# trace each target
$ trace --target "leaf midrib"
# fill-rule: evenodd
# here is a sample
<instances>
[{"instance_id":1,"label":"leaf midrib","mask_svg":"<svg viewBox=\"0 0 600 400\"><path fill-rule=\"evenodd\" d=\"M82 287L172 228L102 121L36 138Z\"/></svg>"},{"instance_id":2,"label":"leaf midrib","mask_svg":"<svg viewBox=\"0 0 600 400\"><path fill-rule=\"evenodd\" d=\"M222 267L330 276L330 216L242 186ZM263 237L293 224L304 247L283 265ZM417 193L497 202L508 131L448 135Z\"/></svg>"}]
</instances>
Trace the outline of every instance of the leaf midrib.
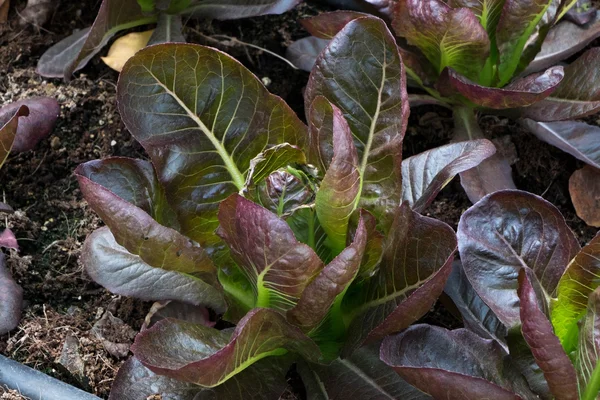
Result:
<instances>
[{"instance_id":1,"label":"leaf midrib","mask_svg":"<svg viewBox=\"0 0 600 400\"><path fill-rule=\"evenodd\" d=\"M226 168L230 174L236 187L240 190L244 189L245 181L244 176L238 168L234 161L221 142L216 137L212 130L210 130L196 114L172 91L164 84L145 66L143 66L146 70L154 79L159 86L175 100L195 123L210 141L219 155L222 159ZM226 131L223 136L226 137Z\"/></svg>"}]
</instances>

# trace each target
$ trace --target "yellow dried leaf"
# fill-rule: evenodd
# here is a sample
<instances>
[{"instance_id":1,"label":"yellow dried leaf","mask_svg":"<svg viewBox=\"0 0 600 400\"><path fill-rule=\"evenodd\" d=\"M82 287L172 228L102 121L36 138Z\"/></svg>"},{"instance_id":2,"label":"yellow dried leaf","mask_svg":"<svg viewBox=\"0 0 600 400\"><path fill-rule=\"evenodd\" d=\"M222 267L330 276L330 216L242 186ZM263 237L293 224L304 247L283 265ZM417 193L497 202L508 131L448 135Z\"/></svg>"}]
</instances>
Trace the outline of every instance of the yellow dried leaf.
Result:
<instances>
[{"instance_id":1,"label":"yellow dried leaf","mask_svg":"<svg viewBox=\"0 0 600 400\"><path fill-rule=\"evenodd\" d=\"M103 62L112 69L118 72L120 72L127 61L137 52L146 46L154 30L131 33L121 37L112 44L106 57L102 57Z\"/></svg>"},{"instance_id":2,"label":"yellow dried leaf","mask_svg":"<svg viewBox=\"0 0 600 400\"><path fill-rule=\"evenodd\" d=\"M8 19L8 13L10 5L10 0L0 0L0 24L6 23Z\"/></svg>"}]
</instances>

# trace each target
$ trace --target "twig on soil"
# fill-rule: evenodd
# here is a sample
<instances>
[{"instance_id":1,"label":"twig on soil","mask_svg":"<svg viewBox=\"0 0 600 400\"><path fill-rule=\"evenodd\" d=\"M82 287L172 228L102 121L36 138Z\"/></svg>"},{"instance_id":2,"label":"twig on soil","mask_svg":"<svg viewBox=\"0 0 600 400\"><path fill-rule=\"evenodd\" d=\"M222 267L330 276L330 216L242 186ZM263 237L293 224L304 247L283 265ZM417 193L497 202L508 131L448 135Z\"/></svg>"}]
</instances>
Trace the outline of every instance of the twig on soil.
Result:
<instances>
[{"instance_id":1,"label":"twig on soil","mask_svg":"<svg viewBox=\"0 0 600 400\"><path fill-rule=\"evenodd\" d=\"M241 45L257 49L267 53L281 60L289 65L292 69L299 70L295 65L285 58L278 54L265 48L249 43L245 42L233 37L227 35L217 34L210 36L205 35L197 30L192 28L193 32L194 31L202 37L207 40L214 43L218 43L225 46L233 47Z\"/></svg>"}]
</instances>

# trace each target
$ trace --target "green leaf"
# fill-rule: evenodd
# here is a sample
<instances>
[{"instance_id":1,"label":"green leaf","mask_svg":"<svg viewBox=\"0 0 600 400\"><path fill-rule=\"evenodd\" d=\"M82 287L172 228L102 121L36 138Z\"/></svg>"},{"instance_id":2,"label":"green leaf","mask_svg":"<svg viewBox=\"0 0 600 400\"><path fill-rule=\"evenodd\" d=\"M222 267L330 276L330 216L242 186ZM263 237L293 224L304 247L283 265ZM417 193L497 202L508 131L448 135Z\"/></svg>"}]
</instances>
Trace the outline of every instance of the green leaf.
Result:
<instances>
[{"instance_id":1,"label":"green leaf","mask_svg":"<svg viewBox=\"0 0 600 400\"><path fill-rule=\"evenodd\" d=\"M559 340L555 335L551 324L540 306L540 302L545 303L545 299L539 299L533 286L537 279L533 270L525 267L519 271L518 282L519 282L518 293L520 304L520 316L522 325L521 329L525 340L529 346L536 361L543 372L551 392L556 400L579 400L576 372L574 367L561 345Z\"/></svg>"},{"instance_id":2,"label":"green leaf","mask_svg":"<svg viewBox=\"0 0 600 400\"><path fill-rule=\"evenodd\" d=\"M294 163L302 164L306 164L306 158L303 151L296 146L291 145L287 143L282 143L269 148L262 152L251 160L249 170L246 179L246 186L248 187L254 183L258 183L265 179L272 172Z\"/></svg>"},{"instance_id":3,"label":"green leaf","mask_svg":"<svg viewBox=\"0 0 600 400\"><path fill-rule=\"evenodd\" d=\"M120 113L128 129L149 153L170 204L177 214L182 233L197 241L208 250L214 259L223 254L223 242L213 233L218 226L217 211L219 203L230 195L244 189L252 160L270 147L283 143L302 147L306 138L306 127L280 98L270 94L258 79L239 63L225 54L211 48L186 44L164 44L143 49L127 62L121 74L118 88Z\"/></svg>"},{"instance_id":4,"label":"green leaf","mask_svg":"<svg viewBox=\"0 0 600 400\"><path fill-rule=\"evenodd\" d=\"M261 205L278 216L286 218L299 208L312 203L315 196L314 189L309 181L308 177L300 171L290 168L279 170L272 173L253 187L251 186L246 196L249 199Z\"/></svg>"},{"instance_id":5,"label":"green leaf","mask_svg":"<svg viewBox=\"0 0 600 400\"><path fill-rule=\"evenodd\" d=\"M570 353L576 349L579 333L578 322L585 314L589 296L600 286L600 235L596 235L570 262L564 274L559 281L557 291L557 298L552 302L551 314L552 324L565 350Z\"/></svg>"},{"instance_id":6,"label":"green leaf","mask_svg":"<svg viewBox=\"0 0 600 400\"><path fill-rule=\"evenodd\" d=\"M324 268L314 280L306 287L297 303L287 314L288 320L301 328L305 331L309 331L314 328L321 322L336 300L345 291L356 276L360 267L367 241L367 233L363 219L360 220L353 242L328 264ZM335 312L339 314L339 310L331 310Z\"/></svg>"},{"instance_id":7,"label":"green leaf","mask_svg":"<svg viewBox=\"0 0 600 400\"><path fill-rule=\"evenodd\" d=\"M308 246L297 241L287 223L268 210L238 195L234 194L221 203L219 211L219 227L217 233L228 244L233 258L252 283L256 297L256 307L269 307L279 310L286 311L295 305L306 287L322 270L323 264L315 252Z\"/></svg>"},{"instance_id":8,"label":"green leaf","mask_svg":"<svg viewBox=\"0 0 600 400\"><path fill-rule=\"evenodd\" d=\"M587 305L587 311L582 323L579 336L579 341L575 363L579 378L579 385L582 400L595 400L600 392L600 369L598 359L600 352L600 290L596 289L589 297Z\"/></svg>"},{"instance_id":9,"label":"green leaf","mask_svg":"<svg viewBox=\"0 0 600 400\"><path fill-rule=\"evenodd\" d=\"M305 100L306 110L310 110L313 102L319 96L323 96L341 110L350 127L358 153L361 182L360 199L357 205L374 213L381 225L387 229L393 217L393 213L400 199L401 191L401 146L406 127L409 110L407 98L405 73L394 38L383 21L376 18L366 17L356 19L346 25L319 57L307 84Z\"/></svg>"},{"instance_id":10,"label":"green leaf","mask_svg":"<svg viewBox=\"0 0 600 400\"><path fill-rule=\"evenodd\" d=\"M443 289L452 267L452 261L457 244L454 232L449 226L440 221L423 216L411 210L407 204L402 204L397 210L396 217L386 240L378 272L370 279L351 285L344 299L342 309L347 315L349 337L344 351L346 355L367 341L379 339L390 333L401 331L424 315L436 301Z\"/></svg>"},{"instance_id":11,"label":"green leaf","mask_svg":"<svg viewBox=\"0 0 600 400\"><path fill-rule=\"evenodd\" d=\"M335 255L339 254L346 246L346 241L350 217L356 207L360 192L360 175L358 161L358 156L350 129L340 110L331 104L322 104L326 109L322 113L331 113L332 126L330 130L333 134L333 156L315 198L316 212L321 225L328 235L327 242ZM315 101L313 107L319 102Z\"/></svg>"},{"instance_id":12,"label":"green leaf","mask_svg":"<svg viewBox=\"0 0 600 400\"><path fill-rule=\"evenodd\" d=\"M499 86L503 86L511 80L515 74L523 70L538 52L536 51L530 55L524 52L525 48L533 33L552 3L552 0L506 0L502 15L497 27L496 39L499 52L498 74L499 78ZM541 36L538 40L541 48L541 42L547 33L541 32Z\"/></svg>"},{"instance_id":13,"label":"green leaf","mask_svg":"<svg viewBox=\"0 0 600 400\"><path fill-rule=\"evenodd\" d=\"M440 0L399 0L394 8L393 25L394 29L398 35L406 39L408 43L419 48L440 74L446 67L450 67L472 80L477 80L490 52L490 41L487 33L477 17L472 10L465 8L453 9Z\"/></svg>"},{"instance_id":14,"label":"green leaf","mask_svg":"<svg viewBox=\"0 0 600 400\"><path fill-rule=\"evenodd\" d=\"M448 3L452 8L462 8L460 7L469 8L477 16L481 24L487 32L491 42L494 41L496 33L496 28L500 19L504 5L507 0L449 0Z\"/></svg>"},{"instance_id":15,"label":"green leaf","mask_svg":"<svg viewBox=\"0 0 600 400\"><path fill-rule=\"evenodd\" d=\"M258 308L249 312L239 323L233 333L222 331L202 325L176 320L163 320L138 335L132 347L132 351L139 360L153 372L183 381L207 387L214 387L223 383L265 357L281 356L289 352L296 353L311 361L316 361L321 354L315 344L297 328L289 324L282 315L272 309Z\"/></svg>"}]
</instances>

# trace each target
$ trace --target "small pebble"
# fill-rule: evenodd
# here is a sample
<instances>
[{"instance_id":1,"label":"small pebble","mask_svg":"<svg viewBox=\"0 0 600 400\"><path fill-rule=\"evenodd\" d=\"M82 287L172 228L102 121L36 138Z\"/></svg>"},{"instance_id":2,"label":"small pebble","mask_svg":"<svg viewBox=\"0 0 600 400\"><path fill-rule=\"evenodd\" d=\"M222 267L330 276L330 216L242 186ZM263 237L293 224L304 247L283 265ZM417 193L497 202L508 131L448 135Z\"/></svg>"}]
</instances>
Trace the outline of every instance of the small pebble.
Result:
<instances>
[{"instance_id":1,"label":"small pebble","mask_svg":"<svg viewBox=\"0 0 600 400\"><path fill-rule=\"evenodd\" d=\"M114 140L112 140L110 144L111 146L112 147L113 147L118 143Z\"/></svg>"}]
</instances>

